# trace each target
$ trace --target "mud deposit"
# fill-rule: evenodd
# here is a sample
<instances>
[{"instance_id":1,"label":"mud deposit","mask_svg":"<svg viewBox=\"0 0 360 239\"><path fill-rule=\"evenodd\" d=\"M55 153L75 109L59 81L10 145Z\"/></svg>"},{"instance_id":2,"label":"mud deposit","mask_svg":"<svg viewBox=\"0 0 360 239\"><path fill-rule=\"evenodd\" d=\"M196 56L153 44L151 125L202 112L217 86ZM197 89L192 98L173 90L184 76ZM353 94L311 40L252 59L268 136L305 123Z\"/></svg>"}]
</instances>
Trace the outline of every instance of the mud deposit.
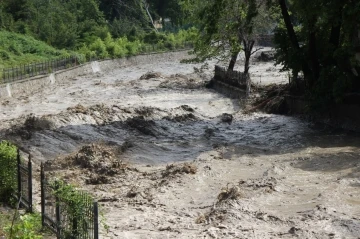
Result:
<instances>
[{"instance_id":1,"label":"mud deposit","mask_svg":"<svg viewBox=\"0 0 360 239\"><path fill-rule=\"evenodd\" d=\"M14 141L32 154L35 162L48 161L47 168L51 174L62 177L66 180L93 194L100 202L108 229L101 228L101 238L360 238L360 141L357 135L329 129L309 123L297 118L259 113L244 114L239 100L232 100L204 87L212 73L213 65L185 65L178 62L159 62L151 64L124 68L80 77L50 86L32 95L23 95L8 99L2 99L0 106L0 136ZM271 63L256 63L252 67L257 83L283 82L287 77L278 73ZM40 197L37 186L35 196Z\"/></svg>"}]
</instances>

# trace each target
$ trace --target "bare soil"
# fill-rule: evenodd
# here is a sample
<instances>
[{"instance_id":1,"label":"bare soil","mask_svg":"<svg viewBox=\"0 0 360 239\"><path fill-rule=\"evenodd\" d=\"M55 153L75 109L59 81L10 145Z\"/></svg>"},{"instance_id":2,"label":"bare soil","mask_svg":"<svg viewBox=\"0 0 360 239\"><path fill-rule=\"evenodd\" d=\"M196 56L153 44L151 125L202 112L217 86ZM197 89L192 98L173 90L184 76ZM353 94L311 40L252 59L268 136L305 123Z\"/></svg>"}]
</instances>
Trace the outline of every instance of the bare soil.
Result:
<instances>
[{"instance_id":1,"label":"bare soil","mask_svg":"<svg viewBox=\"0 0 360 239\"><path fill-rule=\"evenodd\" d=\"M101 238L360 238L360 139L358 135L328 128L293 117L243 111L243 101L230 99L204 87L207 81L211 79L214 61L205 65L174 62L158 62L145 65L128 67L81 77L55 84L32 95L24 95L8 99L0 107L0 137L12 140L31 153L36 164L45 160L50 174L64 179L91 193L100 202L107 228L101 227ZM271 62L256 62L251 67L256 84L286 83L286 74L278 72ZM39 189L35 186L35 196L39 199Z\"/></svg>"}]
</instances>

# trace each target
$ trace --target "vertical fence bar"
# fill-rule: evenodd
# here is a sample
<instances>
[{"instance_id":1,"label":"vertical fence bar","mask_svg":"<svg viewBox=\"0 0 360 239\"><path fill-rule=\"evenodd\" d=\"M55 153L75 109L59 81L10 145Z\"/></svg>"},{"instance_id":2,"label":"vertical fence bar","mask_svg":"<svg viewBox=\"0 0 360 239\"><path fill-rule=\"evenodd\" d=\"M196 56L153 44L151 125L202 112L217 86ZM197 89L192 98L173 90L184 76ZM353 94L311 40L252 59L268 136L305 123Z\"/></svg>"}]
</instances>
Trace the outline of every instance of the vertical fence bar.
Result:
<instances>
[{"instance_id":1,"label":"vertical fence bar","mask_svg":"<svg viewBox=\"0 0 360 239\"><path fill-rule=\"evenodd\" d=\"M99 239L99 232L98 215L98 202L94 201L93 204L93 211L94 227L94 239Z\"/></svg>"},{"instance_id":2,"label":"vertical fence bar","mask_svg":"<svg viewBox=\"0 0 360 239\"><path fill-rule=\"evenodd\" d=\"M18 188L18 199L20 199L22 194L22 188L21 171L21 164L20 151L21 150L17 149L17 172Z\"/></svg>"},{"instance_id":3,"label":"vertical fence bar","mask_svg":"<svg viewBox=\"0 0 360 239\"><path fill-rule=\"evenodd\" d=\"M56 210L56 221L57 237L60 238L61 238L61 219L60 202L59 198L56 194L55 198L56 208L55 212ZM55 185L55 190L57 191L59 188L58 182L56 182Z\"/></svg>"},{"instance_id":4,"label":"vertical fence bar","mask_svg":"<svg viewBox=\"0 0 360 239\"><path fill-rule=\"evenodd\" d=\"M33 201L32 203L32 159L31 155L29 155L28 168L28 193L29 207L28 209L31 214L33 212L32 205Z\"/></svg>"},{"instance_id":5,"label":"vertical fence bar","mask_svg":"<svg viewBox=\"0 0 360 239\"><path fill-rule=\"evenodd\" d=\"M40 174L41 180L40 180L41 182L41 218L42 226L45 226L45 180L44 165L42 161L41 163L40 169L41 171L41 176Z\"/></svg>"}]
</instances>

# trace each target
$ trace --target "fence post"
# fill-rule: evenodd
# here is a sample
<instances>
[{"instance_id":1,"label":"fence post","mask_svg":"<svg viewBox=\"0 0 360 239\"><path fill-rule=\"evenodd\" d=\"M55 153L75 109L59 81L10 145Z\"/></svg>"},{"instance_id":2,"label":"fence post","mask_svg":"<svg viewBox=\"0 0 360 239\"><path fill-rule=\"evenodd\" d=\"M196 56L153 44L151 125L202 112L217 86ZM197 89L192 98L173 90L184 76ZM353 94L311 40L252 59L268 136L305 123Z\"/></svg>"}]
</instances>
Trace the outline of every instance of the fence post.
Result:
<instances>
[{"instance_id":1,"label":"fence post","mask_svg":"<svg viewBox=\"0 0 360 239\"><path fill-rule=\"evenodd\" d=\"M40 180L41 182L41 218L42 226L45 226L45 180L44 165L42 161L40 166L41 172L41 176L40 174L41 180Z\"/></svg>"},{"instance_id":2,"label":"fence post","mask_svg":"<svg viewBox=\"0 0 360 239\"><path fill-rule=\"evenodd\" d=\"M20 151L21 150L17 149L17 171L18 187L18 199L20 199L22 194L22 190L21 169L21 164ZM20 204L19 204L20 206L22 205Z\"/></svg>"},{"instance_id":3,"label":"fence post","mask_svg":"<svg viewBox=\"0 0 360 239\"><path fill-rule=\"evenodd\" d=\"M32 205L32 159L30 154L29 153L28 170L28 186L29 202L29 212L31 213L33 212Z\"/></svg>"},{"instance_id":4,"label":"fence post","mask_svg":"<svg viewBox=\"0 0 360 239\"><path fill-rule=\"evenodd\" d=\"M94 239L99 239L99 232L98 215L98 202L94 201L93 203L93 207L94 213L93 211L94 219Z\"/></svg>"},{"instance_id":5,"label":"fence post","mask_svg":"<svg viewBox=\"0 0 360 239\"><path fill-rule=\"evenodd\" d=\"M55 208L56 214L56 221L57 233L57 237L60 238L61 238L61 222L60 201L58 196L57 195L55 196L56 210ZM59 188L58 181L55 181L55 190L57 191Z\"/></svg>"}]
</instances>

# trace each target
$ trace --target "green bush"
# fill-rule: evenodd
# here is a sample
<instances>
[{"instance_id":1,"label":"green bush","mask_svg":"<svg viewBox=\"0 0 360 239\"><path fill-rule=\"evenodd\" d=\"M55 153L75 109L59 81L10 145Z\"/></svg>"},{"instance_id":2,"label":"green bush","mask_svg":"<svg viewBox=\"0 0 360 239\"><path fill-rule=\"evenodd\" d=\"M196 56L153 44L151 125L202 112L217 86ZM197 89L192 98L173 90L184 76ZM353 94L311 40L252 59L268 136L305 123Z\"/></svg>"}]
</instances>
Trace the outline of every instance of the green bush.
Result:
<instances>
[{"instance_id":1,"label":"green bush","mask_svg":"<svg viewBox=\"0 0 360 239\"><path fill-rule=\"evenodd\" d=\"M126 45L126 50L127 48L128 54L126 55L132 56L130 55L134 55L140 52L141 46L141 44L139 40L132 42L128 41Z\"/></svg>"},{"instance_id":2,"label":"green bush","mask_svg":"<svg viewBox=\"0 0 360 239\"><path fill-rule=\"evenodd\" d=\"M6 141L2 141L0 144L0 166L1 164L0 171L0 201L8 202L12 193L16 190L17 184L17 148L10 143Z\"/></svg>"},{"instance_id":3,"label":"green bush","mask_svg":"<svg viewBox=\"0 0 360 239\"><path fill-rule=\"evenodd\" d=\"M109 56L108 52L107 51L105 43L99 38L97 38L89 47L91 51L94 51L98 57L103 58L105 58Z\"/></svg>"},{"instance_id":4,"label":"green bush","mask_svg":"<svg viewBox=\"0 0 360 239\"><path fill-rule=\"evenodd\" d=\"M156 44L160 42L164 42L166 39L167 38L165 34L163 33L158 33L154 31L150 31L152 32L145 34L143 39L144 43L151 44Z\"/></svg>"},{"instance_id":5,"label":"green bush","mask_svg":"<svg viewBox=\"0 0 360 239\"><path fill-rule=\"evenodd\" d=\"M8 237L10 238L10 234L12 235L10 239L39 239L44 238L40 235L39 235L42 228L41 219L41 215L39 214L25 214L27 215L20 216L19 220L16 221L11 230L11 224L10 224L5 227L5 231Z\"/></svg>"}]
</instances>

